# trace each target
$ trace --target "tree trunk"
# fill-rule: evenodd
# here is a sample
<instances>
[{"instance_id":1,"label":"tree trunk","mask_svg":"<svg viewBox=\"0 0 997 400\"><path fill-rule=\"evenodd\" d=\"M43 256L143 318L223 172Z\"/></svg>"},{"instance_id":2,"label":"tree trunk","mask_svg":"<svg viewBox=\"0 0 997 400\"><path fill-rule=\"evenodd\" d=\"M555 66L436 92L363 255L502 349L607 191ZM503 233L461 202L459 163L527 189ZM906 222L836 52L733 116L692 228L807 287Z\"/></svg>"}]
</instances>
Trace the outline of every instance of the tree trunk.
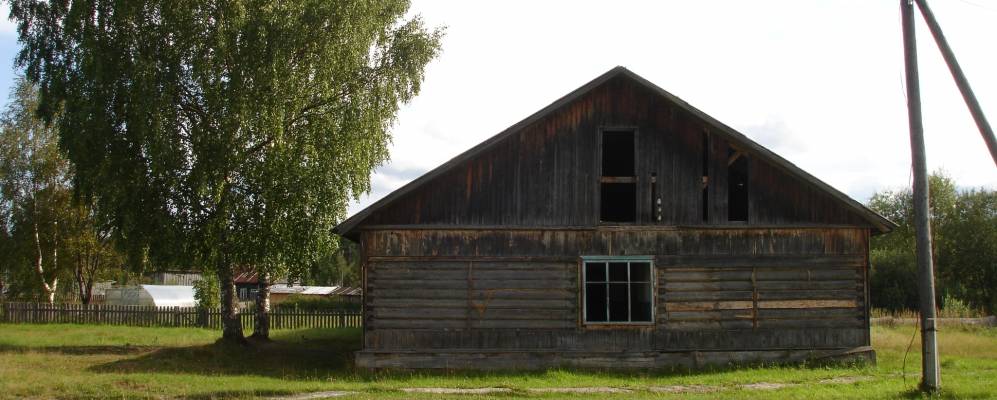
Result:
<instances>
[{"instance_id":1,"label":"tree trunk","mask_svg":"<svg viewBox=\"0 0 997 400\"><path fill-rule=\"evenodd\" d=\"M58 282L58 278L54 276L51 285L45 280L43 260L43 251L41 245L38 224L34 222L33 226L34 230L34 237L37 253L35 268L41 283L41 287L45 298L48 304L54 304L54 300ZM56 250L53 250L53 254L57 255Z\"/></svg>"},{"instance_id":2,"label":"tree trunk","mask_svg":"<svg viewBox=\"0 0 997 400\"><path fill-rule=\"evenodd\" d=\"M240 344L245 342L245 338L238 308L238 300L232 274L231 266L226 265L219 268L218 274L221 296L221 318L223 333L222 340Z\"/></svg>"},{"instance_id":3,"label":"tree trunk","mask_svg":"<svg viewBox=\"0 0 997 400\"><path fill-rule=\"evenodd\" d=\"M256 306L255 305L256 316L252 338L260 340L269 340L269 336L270 322L269 318L270 306L270 277L269 273L258 273L258 289L255 300Z\"/></svg>"}]
</instances>

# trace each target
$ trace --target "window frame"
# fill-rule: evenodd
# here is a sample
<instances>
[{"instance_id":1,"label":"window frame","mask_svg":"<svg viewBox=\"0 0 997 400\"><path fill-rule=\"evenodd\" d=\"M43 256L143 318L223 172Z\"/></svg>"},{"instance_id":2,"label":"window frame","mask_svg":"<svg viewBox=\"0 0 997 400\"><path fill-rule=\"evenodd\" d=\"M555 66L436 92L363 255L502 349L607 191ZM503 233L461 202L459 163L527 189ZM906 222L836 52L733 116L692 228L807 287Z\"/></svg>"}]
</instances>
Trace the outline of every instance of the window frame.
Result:
<instances>
[{"instance_id":1,"label":"window frame","mask_svg":"<svg viewBox=\"0 0 997 400\"><path fill-rule=\"evenodd\" d=\"M611 326L622 327L643 327L656 325L657 312L657 280L655 264L655 257L646 255L612 256L596 255L598 256L581 256L579 262L580 274L580 281L579 300L581 305L580 325L587 327ZM609 263L611 262L626 262L628 266L628 278L627 282L628 294L627 299L628 303L628 319L632 319L630 313L632 298L629 294L630 288L633 283L629 278L629 263L645 263L649 264L650 281L648 286L651 293L650 321L609 321L609 302L607 298L607 321L587 321L587 277L586 264L591 263ZM610 282L607 274L606 283Z\"/></svg>"}]
</instances>

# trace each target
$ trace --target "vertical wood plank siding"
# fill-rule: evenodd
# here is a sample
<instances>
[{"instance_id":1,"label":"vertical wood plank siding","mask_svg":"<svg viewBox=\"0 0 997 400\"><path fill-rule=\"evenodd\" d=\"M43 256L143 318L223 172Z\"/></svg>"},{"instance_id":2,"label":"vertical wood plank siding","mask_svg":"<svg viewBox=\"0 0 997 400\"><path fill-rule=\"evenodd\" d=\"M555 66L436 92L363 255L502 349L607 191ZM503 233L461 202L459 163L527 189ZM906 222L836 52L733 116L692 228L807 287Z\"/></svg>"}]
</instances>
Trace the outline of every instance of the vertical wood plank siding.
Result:
<instances>
[{"instance_id":1,"label":"vertical wood plank siding","mask_svg":"<svg viewBox=\"0 0 997 400\"><path fill-rule=\"evenodd\" d=\"M374 213L365 221L366 225L440 224L453 225L580 226L598 225L599 128L627 127L636 129L639 146L636 159L638 224L671 225L708 225L727 224L727 141L718 134L711 135L710 147L709 222L702 221L702 174L703 134L712 128L703 121L632 80L620 75L554 112L479 153L468 162L437 177L423 186ZM749 153L750 224L774 224L799 223L868 226L867 222L848 208L817 188ZM657 175L658 193L662 200L662 222L655 221L652 216L649 179L652 173Z\"/></svg>"},{"instance_id":2,"label":"vertical wood plank siding","mask_svg":"<svg viewBox=\"0 0 997 400\"><path fill-rule=\"evenodd\" d=\"M630 351L828 349L868 345L865 280L867 229L853 228L682 229L642 230L637 228L528 230L524 229L479 230L442 228L368 231L364 234L367 284L365 350L464 349ZM658 272L656 325L615 329L582 326L579 321L580 291L578 255L654 255Z\"/></svg>"}]
</instances>

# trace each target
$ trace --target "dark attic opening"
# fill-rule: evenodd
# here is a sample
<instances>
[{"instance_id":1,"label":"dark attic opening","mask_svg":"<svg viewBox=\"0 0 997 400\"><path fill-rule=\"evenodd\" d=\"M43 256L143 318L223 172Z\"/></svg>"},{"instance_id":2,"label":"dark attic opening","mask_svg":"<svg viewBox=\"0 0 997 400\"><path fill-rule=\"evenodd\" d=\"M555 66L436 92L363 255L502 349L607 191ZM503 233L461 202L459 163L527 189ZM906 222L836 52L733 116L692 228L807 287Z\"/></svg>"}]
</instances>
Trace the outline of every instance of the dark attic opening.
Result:
<instances>
[{"instance_id":1,"label":"dark attic opening","mask_svg":"<svg viewBox=\"0 0 997 400\"><path fill-rule=\"evenodd\" d=\"M632 130L622 131L602 131L602 173L600 183L600 222L636 222L636 199L635 136Z\"/></svg>"},{"instance_id":2,"label":"dark attic opening","mask_svg":"<svg viewBox=\"0 0 997 400\"><path fill-rule=\"evenodd\" d=\"M748 182L748 157L742 152L732 148L728 152L728 221L743 222L748 222L748 191L749 187Z\"/></svg>"}]
</instances>

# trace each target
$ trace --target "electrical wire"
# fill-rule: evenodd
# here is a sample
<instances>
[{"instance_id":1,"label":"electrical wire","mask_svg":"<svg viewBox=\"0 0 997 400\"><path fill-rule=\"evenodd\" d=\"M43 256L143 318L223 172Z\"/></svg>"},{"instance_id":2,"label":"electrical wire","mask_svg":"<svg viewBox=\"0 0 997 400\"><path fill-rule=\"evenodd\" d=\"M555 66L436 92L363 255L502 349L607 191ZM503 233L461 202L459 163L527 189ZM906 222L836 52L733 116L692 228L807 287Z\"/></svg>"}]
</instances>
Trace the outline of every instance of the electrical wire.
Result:
<instances>
[{"instance_id":1,"label":"electrical wire","mask_svg":"<svg viewBox=\"0 0 997 400\"><path fill-rule=\"evenodd\" d=\"M908 354L912 346L914 340L917 335L918 331L918 326L919 325L915 324L914 331L911 337L910 341L904 354L901 373L903 381L903 385L906 389L907 386L906 379L906 363Z\"/></svg>"}]
</instances>

